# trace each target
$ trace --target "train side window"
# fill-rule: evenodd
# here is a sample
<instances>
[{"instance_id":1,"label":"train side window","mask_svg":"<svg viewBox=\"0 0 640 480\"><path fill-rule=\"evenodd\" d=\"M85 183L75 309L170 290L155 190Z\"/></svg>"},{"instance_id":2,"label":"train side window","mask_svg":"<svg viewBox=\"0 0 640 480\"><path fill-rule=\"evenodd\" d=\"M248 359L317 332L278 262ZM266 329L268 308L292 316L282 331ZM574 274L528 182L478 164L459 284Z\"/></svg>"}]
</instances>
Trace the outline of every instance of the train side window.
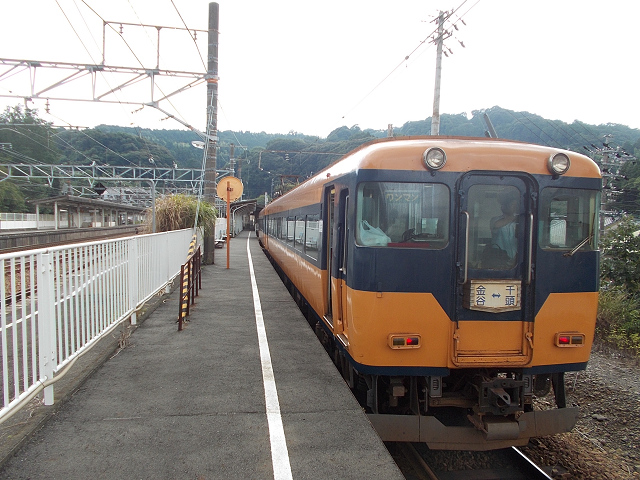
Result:
<instances>
[{"instance_id":1,"label":"train side window","mask_svg":"<svg viewBox=\"0 0 640 480\"><path fill-rule=\"evenodd\" d=\"M304 216L296 216L295 219L294 236L293 234L294 240L294 245L296 249L300 251L304 251L305 235L305 223Z\"/></svg>"},{"instance_id":2,"label":"train side window","mask_svg":"<svg viewBox=\"0 0 640 480\"><path fill-rule=\"evenodd\" d=\"M279 217L275 217L277 218L272 219L271 223L272 235L276 238L280 239L281 237L281 220Z\"/></svg>"},{"instance_id":3,"label":"train side window","mask_svg":"<svg viewBox=\"0 0 640 480\"><path fill-rule=\"evenodd\" d=\"M440 249L447 246L449 236L450 194L449 188L443 184L388 182L367 182L358 185L356 205L356 243L362 246Z\"/></svg>"},{"instance_id":4,"label":"train side window","mask_svg":"<svg viewBox=\"0 0 640 480\"><path fill-rule=\"evenodd\" d=\"M546 250L564 249L572 249L584 242L581 250L593 250L597 249L599 197L599 192L590 190L547 187L542 191L540 201L538 240L540 247Z\"/></svg>"},{"instance_id":5,"label":"train side window","mask_svg":"<svg viewBox=\"0 0 640 480\"><path fill-rule=\"evenodd\" d=\"M305 251L307 255L316 260L318 260L318 253L320 237L319 220L319 215L317 214L306 216L305 231Z\"/></svg>"},{"instance_id":6,"label":"train side window","mask_svg":"<svg viewBox=\"0 0 640 480\"><path fill-rule=\"evenodd\" d=\"M286 233L284 236L285 239L287 244L293 245L294 238L295 234L295 218L294 216L290 216L282 219L286 222Z\"/></svg>"}]
</instances>

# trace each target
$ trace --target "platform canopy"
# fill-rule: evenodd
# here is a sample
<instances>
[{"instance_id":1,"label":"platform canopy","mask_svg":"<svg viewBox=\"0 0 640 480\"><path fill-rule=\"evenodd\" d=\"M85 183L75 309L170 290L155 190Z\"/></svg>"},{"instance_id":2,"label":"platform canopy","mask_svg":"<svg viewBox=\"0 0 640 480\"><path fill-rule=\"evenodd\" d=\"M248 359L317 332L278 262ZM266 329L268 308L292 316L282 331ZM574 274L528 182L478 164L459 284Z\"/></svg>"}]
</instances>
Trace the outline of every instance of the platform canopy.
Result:
<instances>
[{"instance_id":1,"label":"platform canopy","mask_svg":"<svg viewBox=\"0 0 640 480\"><path fill-rule=\"evenodd\" d=\"M60 226L61 214L66 214L67 219L65 228L94 227L112 226L141 223L144 217L145 207L128 205L89 198L66 195L28 201L36 206L37 219L39 216L40 206L51 206L54 211L56 231Z\"/></svg>"}]
</instances>

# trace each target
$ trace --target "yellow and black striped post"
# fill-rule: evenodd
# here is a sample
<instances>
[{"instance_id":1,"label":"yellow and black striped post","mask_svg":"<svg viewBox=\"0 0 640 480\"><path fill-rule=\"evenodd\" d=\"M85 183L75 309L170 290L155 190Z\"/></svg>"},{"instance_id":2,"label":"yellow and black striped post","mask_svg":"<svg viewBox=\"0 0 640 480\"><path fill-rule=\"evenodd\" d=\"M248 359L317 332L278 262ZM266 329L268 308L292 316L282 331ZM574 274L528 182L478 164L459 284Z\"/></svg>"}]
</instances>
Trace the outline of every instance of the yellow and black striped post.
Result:
<instances>
[{"instance_id":1,"label":"yellow and black striped post","mask_svg":"<svg viewBox=\"0 0 640 480\"><path fill-rule=\"evenodd\" d=\"M185 319L189 314L189 307L194 293L191 286L194 281L193 278L193 260L197 239L197 234L194 232L189 248L186 263L181 266L181 272L180 276L181 280L181 290L179 310L178 327L178 331L182 331Z\"/></svg>"}]
</instances>

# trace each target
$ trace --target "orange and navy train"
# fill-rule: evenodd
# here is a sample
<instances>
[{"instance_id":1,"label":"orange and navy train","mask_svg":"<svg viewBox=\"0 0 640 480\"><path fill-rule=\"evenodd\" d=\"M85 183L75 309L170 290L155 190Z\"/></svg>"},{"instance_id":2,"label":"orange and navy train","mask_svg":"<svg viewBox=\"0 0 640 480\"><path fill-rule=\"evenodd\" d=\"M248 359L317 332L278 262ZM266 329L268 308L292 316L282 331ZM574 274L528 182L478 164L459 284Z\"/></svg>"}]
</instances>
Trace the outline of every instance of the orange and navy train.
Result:
<instances>
[{"instance_id":1,"label":"orange and navy train","mask_svg":"<svg viewBox=\"0 0 640 480\"><path fill-rule=\"evenodd\" d=\"M586 369L594 334L599 282L598 222L601 182L599 167L590 159L574 152L498 139L437 137L408 137L375 141L362 146L270 204L261 212L258 233L261 243L384 441L425 442L432 449L484 450L524 444L532 437L569 431L575 423L578 409L566 406L564 372ZM541 410L534 406L533 397L554 392L556 408Z\"/></svg>"}]
</instances>

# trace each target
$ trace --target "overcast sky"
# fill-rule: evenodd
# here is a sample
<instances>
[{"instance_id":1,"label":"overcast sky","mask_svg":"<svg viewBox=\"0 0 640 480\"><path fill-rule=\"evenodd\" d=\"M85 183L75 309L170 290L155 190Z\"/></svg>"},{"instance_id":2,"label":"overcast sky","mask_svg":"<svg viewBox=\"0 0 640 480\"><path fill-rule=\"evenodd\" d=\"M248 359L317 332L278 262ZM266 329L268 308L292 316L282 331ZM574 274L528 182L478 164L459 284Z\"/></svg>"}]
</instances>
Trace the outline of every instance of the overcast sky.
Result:
<instances>
[{"instance_id":1,"label":"overcast sky","mask_svg":"<svg viewBox=\"0 0 640 480\"><path fill-rule=\"evenodd\" d=\"M456 10L447 26L453 35L444 43L453 53L443 59L440 113L464 113L496 106L569 122L577 119L591 124L618 123L640 129L640 104L637 55L639 43L640 2L628 0L466 0L322 0L219 0L219 129L274 133L297 132L324 137L341 125L383 129L432 116L436 49L430 42L439 10ZM102 61L103 21L208 29L208 0L5 0L1 1L0 58L98 65ZM136 125L149 128L183 128L181 124L149 106L140 111L133 105L51 100L47 115L44 101L38 99L28 105L38 109L41 117L58 125L94 126L99 124ZM122 36L106 28L106 65L155 68L157 29L124 25ZM199 32L196 42L185 32L162 29L160 36L160 68L204 73L207 59L207 34ZM159 104L163 108L203 131L206 123L206 86L201 85ZM32 86L29 75L0 64L0 95L28 95ZM90 76L43 94L53 97L92 98ZM148 79L106 98L116 101L150 101L151 89ZM34 82L36 92L70 75L72 71L38 71ZM131 78L97 74L96 96ZM168 78L158 78L155 99L189 82ZM0 108L22 102L17 99L0 97Z\"/></svg>"}]
</instances>

